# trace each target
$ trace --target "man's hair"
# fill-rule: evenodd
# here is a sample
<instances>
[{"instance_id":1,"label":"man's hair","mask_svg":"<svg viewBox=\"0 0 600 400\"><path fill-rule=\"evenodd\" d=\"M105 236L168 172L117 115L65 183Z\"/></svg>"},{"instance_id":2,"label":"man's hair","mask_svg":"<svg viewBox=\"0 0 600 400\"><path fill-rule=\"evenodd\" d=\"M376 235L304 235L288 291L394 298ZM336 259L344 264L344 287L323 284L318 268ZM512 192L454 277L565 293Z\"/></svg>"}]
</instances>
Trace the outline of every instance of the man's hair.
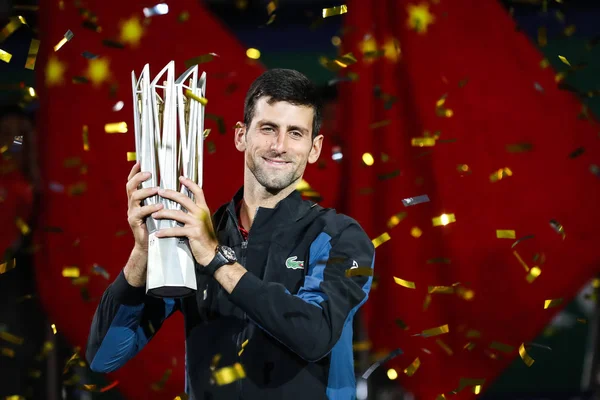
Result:
<instances>
[{"instance_id":1,"label":"man's hair","mask_svg":"<svg viewBox=\"0 0 600 400\"><path fill-rule=\"evenodd\" d=\"M246 95L244 107L244 123L248 129L255 113L256 104L259 99L263 97L268 97L268 104L271 104L282 101L298 106L307 106L312 108L314 112L313 117L312 136L313 140L318 134L321 127L322 119L322 101L315 85L304 75L296 70L286 69L272 69L265 72L256 79L250 87Z\"/></svg>"}]
</instances>

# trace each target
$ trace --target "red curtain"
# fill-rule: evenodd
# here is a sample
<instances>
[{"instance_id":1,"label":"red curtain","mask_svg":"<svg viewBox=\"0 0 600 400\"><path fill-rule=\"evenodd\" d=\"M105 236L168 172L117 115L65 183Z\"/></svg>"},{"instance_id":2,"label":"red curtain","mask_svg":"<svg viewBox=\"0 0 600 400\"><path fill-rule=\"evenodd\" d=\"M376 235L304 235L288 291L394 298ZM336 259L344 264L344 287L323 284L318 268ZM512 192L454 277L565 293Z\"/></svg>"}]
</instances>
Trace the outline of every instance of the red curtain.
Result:
<instances>
[{"instance_id":1,"label":"red curtain","mask_svg":"<svg viewBox=\"0 0 600 400\"><path fill-rule=\"evenodd\" d=\"M209 205L213 211L232 196L242 183L243 155L233 150L232 129L243 116L243 104L246 88L263 70L261 65L246 58L245 50L218 20L194 0L169 2L169 13L144 19L143 8L155 5L144 1L110 1L83 2L79 8L73 2L42 1L40 7L42 44L37 67L41 102L39 130L44 186L42 229L37 256L40 295L58 330L67 336L73 345L81 346L83 354L92 316L102 293L122 268L133 245L127 221L125 185L128 173L134 163L126 161L126 152L135 150L132 117L131 70L138 72L149 62L153 77L171 60L175 60L177 75L185 71L184 61L210 53L218 54L213 60L200 65L200 70L207 72L207 112L206 127L212 129L208 137L204 168L205 188ZM184 390L184 329L181 316L177 315L169 321L143 351L109 379L119 381L117 388L130 398L159 399L172 398ZM72 279L62 275L63 268L76 266L89 283L74 284ZM127 122L128 133L105 134L105 123ZM70 29L75 35L56 52L53 48ZM91 271L96 263L110 274L109 280ZM151 390L151 384L169 376L160 391ZM83 126L87 126L89 150L84 149ZM125 102L121 111L112 111L119 100ZM116 48L105 40L121 42L125 48ZM92 61L83 56L84 51L99 57Z\"/></svg>"},{"instance_id":2,"label":"red curtain","mask_svg":"<svg viewBox=\"0 0 600 400\"><path fill-rule=\"evenodd\" d=\"M466 0L412 3L389 0L373 2L349 1L342 44L345 53L352 52L358 61L341 72L354 80L339 83L340 95L339 133L343 142L344 178L340 182L340 209L356 218L373 239L387 232L391 239L377 248L375 272L378 282L367 305L367 320L374 351L382 354L399 347L405 352L387 365L398 370L400 383L424 400L459 389L461 378L486 379L483 389L517 356L520 344L531 340L561 307L544 309L545 300L563 298L563 305L599 270L598 231L600 180L589 169L600 161L599 125L579 116L582 106L575 96L558 90L553 69L541 67L542 57L497 1ZM450 332L432 337L423 336L421 331L447 324ZM530 268L538 266L542 273L530 284L526 279L528 274L517 256ZM431 201L406 207L401 200L425 194ZM432 218L452 214L456 220L444 226L434 226ZM514 230L515 239L498 239L496 230ZM419 357L420 366L411 377L403 371ZM417 138L429 138L431 148L411 145ZM414 290L395 283L394 276L414 283ZM363 153L371 153L374 165L364 165ZM471 386L460 391L465 398L474 396ZM550 225L552 219L562 225L564 235ZM397 226L387 225L395 214ZM515 245L516 239L534 236Z\"/></svg>"}]
</instances>

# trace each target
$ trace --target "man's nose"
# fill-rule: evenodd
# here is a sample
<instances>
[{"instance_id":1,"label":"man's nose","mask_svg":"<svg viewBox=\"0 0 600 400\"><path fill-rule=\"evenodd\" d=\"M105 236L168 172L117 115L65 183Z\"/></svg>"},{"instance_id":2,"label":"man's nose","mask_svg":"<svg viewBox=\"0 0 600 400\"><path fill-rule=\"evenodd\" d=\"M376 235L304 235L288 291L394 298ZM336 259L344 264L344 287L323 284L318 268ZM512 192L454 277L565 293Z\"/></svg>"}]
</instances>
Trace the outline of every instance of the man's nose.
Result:
<instances>
[{"instance_id":1,"label":"man's nose","mask_svg":"<svg viewBox=\"0 0 600 400\"><path fill-rule=\"evenodd\" d=\"M271 143L271 149L278 152L279 153L284 153L286 149L287 135L283 132L280 131L277 135L275 135L274 139Z\"/></svg>"}]
</instances>

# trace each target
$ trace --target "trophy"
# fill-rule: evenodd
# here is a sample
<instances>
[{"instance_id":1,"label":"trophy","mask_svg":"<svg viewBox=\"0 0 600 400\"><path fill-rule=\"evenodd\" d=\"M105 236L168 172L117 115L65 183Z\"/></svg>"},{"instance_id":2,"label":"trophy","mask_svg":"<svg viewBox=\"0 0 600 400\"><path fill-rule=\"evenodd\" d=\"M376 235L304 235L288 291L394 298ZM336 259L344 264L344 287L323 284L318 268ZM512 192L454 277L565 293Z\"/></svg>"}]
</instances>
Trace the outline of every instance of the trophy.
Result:
<instances>
[{"instance_id":1,"label":"trophy","mask_svg":"<svg viewBox=\"0 0 600 400\"><path fill-rule=\"evenodd\" d=\"M175 63L172 61L151 81L149 64L145 65L139 77L132 70L132 82L136 156L141 165L141 171L151 172L152 176L148 181L142 183L142 187L157 187L179 191L193 200L193 194L179 182L178 176L183 175L202 187L202 178L206 73L198 77L198 65L191 67L175 81ZM146 293L156 297L183 297L194 293L197 289L194 259L187 238L156 238L156 231L183 225L173 220L156 220L149 215L146 220L149 236ZM182 210L181 204L156 195L145 199L143 205L163 203L164 209Z\"/></svg>"}]
</instances>

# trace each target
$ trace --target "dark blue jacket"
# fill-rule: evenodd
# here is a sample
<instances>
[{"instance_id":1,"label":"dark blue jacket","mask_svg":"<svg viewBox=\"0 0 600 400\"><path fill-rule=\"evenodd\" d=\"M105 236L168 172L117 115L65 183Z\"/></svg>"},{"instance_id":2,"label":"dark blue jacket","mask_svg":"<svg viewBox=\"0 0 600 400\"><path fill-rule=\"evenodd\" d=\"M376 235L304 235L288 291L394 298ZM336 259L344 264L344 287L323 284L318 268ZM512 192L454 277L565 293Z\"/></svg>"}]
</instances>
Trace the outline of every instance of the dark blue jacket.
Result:
<instances>
[{"instance_id":1,"label":"dark blue jacket","mask_svg":"<svg viewBox=\"0 0 600 400\"><path fill-rule=\"evenodd\" d=\"M94 317L88 341L86 356L93 371L108 372L116 370L137 354L158 330L166 318L178 310L184 314L186 334L186 391L193 400L224 399L264 400L273 399L353 399L356 393L352 345L352 319L359 307L367 300L373 277L374 249L371 241L355 220L305 200L295 191L272 209L258 208L246 242L239 231L235 207L242 197L243 187L228 204L224 204L212 217L220 243L234 249L241 265L248 269L230 295L198 266L196 295L177 299L161 299L147 296L144 288L136 288L129 285L121 272L105 292Z\"/></svg>"}]
</instances>

